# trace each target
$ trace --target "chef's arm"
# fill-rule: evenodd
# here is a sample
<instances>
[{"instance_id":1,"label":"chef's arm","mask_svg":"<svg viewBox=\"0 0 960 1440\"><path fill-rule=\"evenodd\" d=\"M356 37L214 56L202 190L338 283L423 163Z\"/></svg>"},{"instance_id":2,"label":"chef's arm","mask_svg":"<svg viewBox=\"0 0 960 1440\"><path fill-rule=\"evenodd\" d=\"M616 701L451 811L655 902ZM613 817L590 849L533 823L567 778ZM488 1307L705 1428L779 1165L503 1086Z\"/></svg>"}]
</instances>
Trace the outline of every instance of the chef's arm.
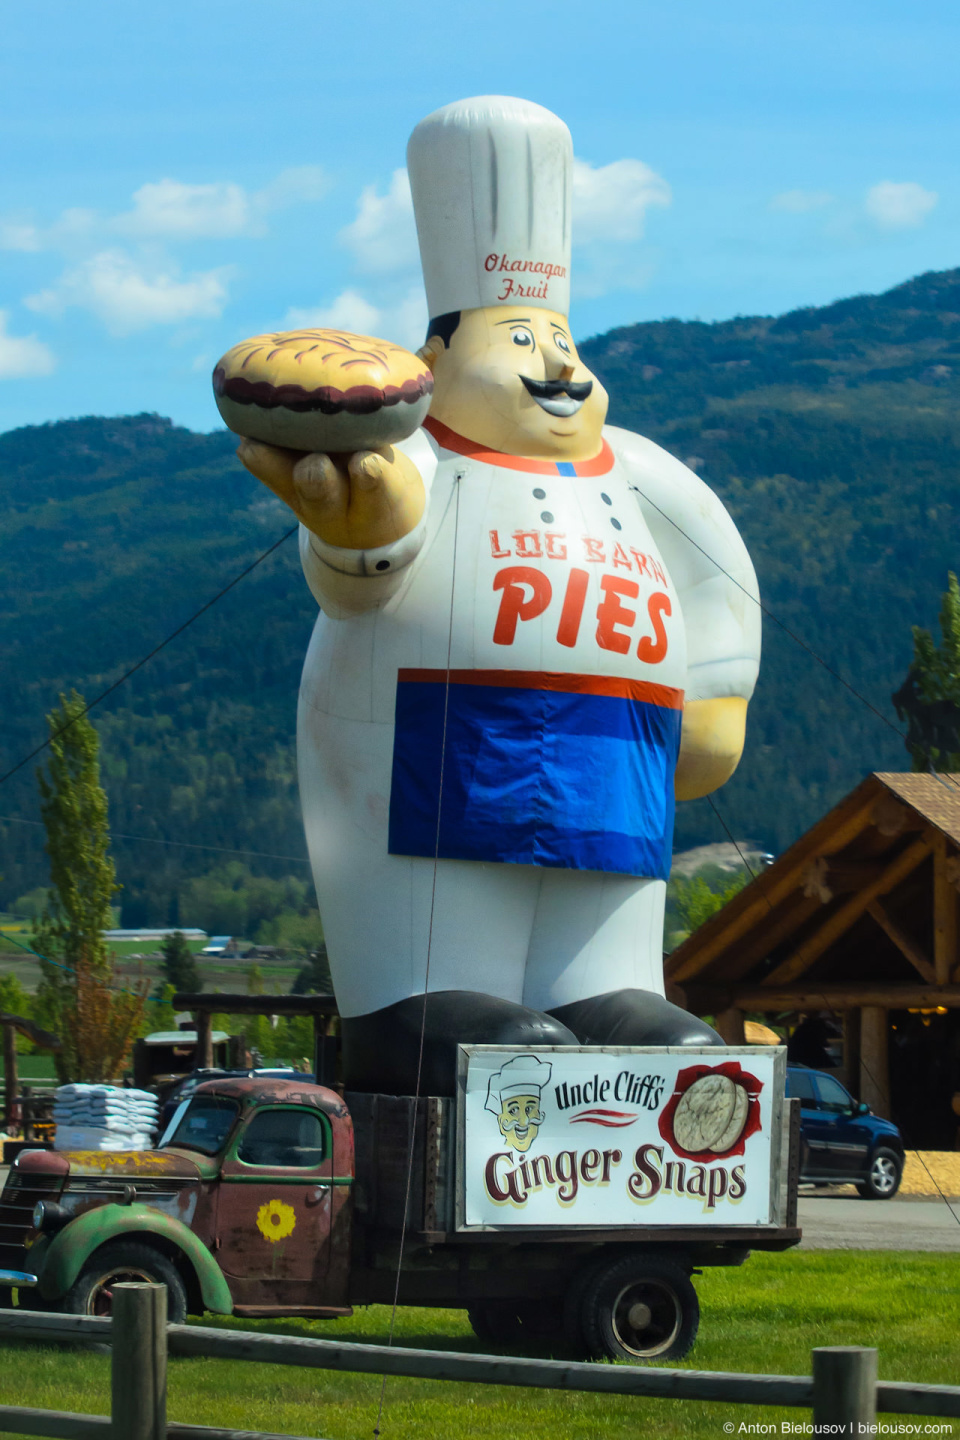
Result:
<instances>
[{"instance_id":1,"label":"chef's arm","mask_svg":"<svg viewBox=\"0 0 960 1440\"><path fill-rule=\"evenodd\" d=\"M684 706L679 757L675 775L675 795L678 800L692 800L708 794L720 787L732 776L739 762L744 746L747 707L747 700L738 696L709 699L688 700Z\"/></svg>"},{"instance_id":2,"label":"chef's arm","mask_svg":"<svg viewBox=\"0 0 960 1440\"><path fill-rule=\"evenodd\" d=\"M426 498L436 465L435 454L421 431L399 445L354 454L348 458L296 452L245 440L237 451L244 465L287 504L300 521L300 557L309 588L324 612L332 618L344 618L377 609L395 593L407 569L421 549L426 531Z\"/></svg>"},{"instance_id":3,"label":"chef's arm","mask_svg":"<svg viewBox=\"0 0 960 1440\"><path fill-rule=\"evenodd\" d=\"M272 490L325 547L353 552L377 549L393 543L414 531L424 514L426 500L423 479L415 463L397 447L385 446L380 450L366 450L339 459L323 454L305 454L243 439L237 453L245 467Z\"/></svg>"}]
</instances>

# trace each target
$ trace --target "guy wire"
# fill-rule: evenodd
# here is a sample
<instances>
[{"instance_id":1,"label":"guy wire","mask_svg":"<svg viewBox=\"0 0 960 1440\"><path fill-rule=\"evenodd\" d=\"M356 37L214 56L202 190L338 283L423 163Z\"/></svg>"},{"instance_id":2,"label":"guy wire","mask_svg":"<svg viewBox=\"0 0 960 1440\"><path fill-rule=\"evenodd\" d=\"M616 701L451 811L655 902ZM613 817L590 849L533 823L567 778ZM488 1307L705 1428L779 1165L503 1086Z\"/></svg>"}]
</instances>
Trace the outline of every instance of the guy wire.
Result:
<instances>
[{"instance_id":1,"label":"guy wire","mask_svg":"<svg viewBox=\"0 0 960 1440\"><path fill-rule=\"evenodd\" d=\"M0 786L49 746L64 733L121 686L230 591L243 579L254 570L299 529L299 523L289 529L180 625L91 701L85 702L78 714L56 730L0 776Z\"/></svg>"},{"instance_id":2,"label":"guy wire","mask_svg":"<svg viewBox=\"0 0 960 1440\"><path fill-rule=\"evenodd\" d=\"M392 1346L394 1336L409 1211L424 1049L439 854L450 684L459 517L460 471L455 471L454 539L449 612L443 720L441 735L441 755L438 788L437 817L422 1012L414 1099L408 1151L406 1186L394 1293L388 1339L388 1348ZM380 1437L387 1376L385 1372L381 1379L377 1418L373 1433L375 1437Z\"/></svg>"}]
</instances>

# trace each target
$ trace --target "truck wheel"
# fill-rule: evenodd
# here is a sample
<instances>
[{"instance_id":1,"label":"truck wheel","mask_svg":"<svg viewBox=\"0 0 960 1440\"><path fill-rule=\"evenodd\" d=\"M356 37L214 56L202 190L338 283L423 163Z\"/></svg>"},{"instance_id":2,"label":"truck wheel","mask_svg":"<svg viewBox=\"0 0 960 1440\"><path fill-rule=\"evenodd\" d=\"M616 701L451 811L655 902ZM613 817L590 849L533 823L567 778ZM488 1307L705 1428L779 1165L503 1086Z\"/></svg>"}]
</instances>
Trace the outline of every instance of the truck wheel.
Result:
<instances>
[{"instance_id":1,"label":"truck wheel","mask_svg":"<svg viewBox=\"0 0 960 1440\"><path fill-rule=\"evenodd\" d=\"M857 1191L862 1198L879 1200L892 1199L899 1189L902 1173L902 1163L899 1156L889 1148L881 1148L876 1151L871 1160L869 1170L865 1181L857 1185Z\"/></svg>"},{"instance_id":2,"label":"truck wheel","mask_svg":"<svg viewBox=\"0 0 960 1440\"><path fill-rule=\"evenodd\" d=\"M500 1343L494 1318L491 1312L494 1307L481 1302L467 1308L467 1317L477 1339L486 1344L496 1345Z\"/></svg>"},{"instance_id":3,"label":"truck wheel","mask_svg":"<svg viewBox=\"0 0 960 1440\"><path fill-rule=\"evenodd\" d=\"M601 1268L606 1268L609 1262L599 1263L595 1260L581 1268L574 1276L569 1286L564 1300L563 1315L563 1330L568 1351L575 1360L584 1360L592 1357L585 1337L583 1322L584 1299L587 1291Z\"/></svg>"},{"instance_id":4,"label":"truck wheel","mask_svg":"<svg viewBox=\"0 0 960 1440\"><path fill-rule=\"evenodd\" d=\"M556 1341L561 1332L555 1305L549 1301L510 1301L506 1302L478 1302L466 1311L476 1337L484 1343L503 1348L516 1348L527 1343L539 1347Z\"/></svg>"},{"instance_id":5,"label":"truck wheel","mask_svg":"<svg viewBox=\"0 0 960 1440\"><path fill-rule=\"evenodd\" d=\"M664 1256L646 1256L639 1254L623 1258L597 1271L583 1298L582 1323L584 1338L592 1358L640 1360L683 1358L693 1346L699 1326L699 1307L696 1291L684 1269L675 1261Z\"/></svg>"},{"instance_id":6,"label":"truck wheel","mask_svg":"<svg viewBox=\"0 0 960 1440\"><path fill-rule=\"evenodd\" d=\"M88 1259L75 1283L62 1299L59 1307L63 1313L108 1316L112 1313L112 1287L119 1283L142 1281L166 1284L168 1295L168 1323L184 1323L187 1310L187 1298L183 1281L173 1263L150 1245L138 1241L122 1239L105 1244Z\"/></svg>"}]
</instances>

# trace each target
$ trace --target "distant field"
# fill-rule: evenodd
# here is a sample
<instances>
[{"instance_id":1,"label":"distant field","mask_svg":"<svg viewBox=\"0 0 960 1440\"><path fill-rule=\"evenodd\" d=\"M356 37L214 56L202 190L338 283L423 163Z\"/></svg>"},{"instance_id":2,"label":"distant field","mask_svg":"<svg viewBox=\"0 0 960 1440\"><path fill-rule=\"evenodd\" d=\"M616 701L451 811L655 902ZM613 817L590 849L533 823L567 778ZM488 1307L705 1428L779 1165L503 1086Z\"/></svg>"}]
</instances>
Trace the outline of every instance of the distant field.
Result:
<instances>
[{"instance_id":1,"label":"distant field","mask_svg":"<svg viewBox=\"0 0 960 1440\"><path fill-rule=\"evenodd\" d=\"M209 957L198 962L205 990L211 991L246 992L249 968L254 962L260 967L267 992L288 993L299 968L298 962L287 959L281 961L259 960L252 962L241 960L225 960ZM41 978L39 961L27 951L3 948L4 935L0 931L0 976L13 973L28 992L34 993ZM158 960L137 960L138 945L126 943L112 947L118 966L118 976L133 979L141 975L155 985L163 976ZM24 932L23 942L29 945L29 936ZM198 942L193 947L195 954L202 942ZM143 951L143 941L138 950Z\"/></svg>"},{"instance_id":2,"label":"distant field","mask_svg":"<svg viewBox=\"0 0 960 1440\"><path fill-rule=\"evenodd\" d=\"M960 1362L960 1282L953 1256L914 1253L828 1251L752 1256L743 1268L707 1270L696 1282L702 1305L700 1339L681 1368L809 1375L813 1346L862 1344L879 1347L879 1378L955 1384ZM762 1423L780 1435L782 1424L809 1425L810 1411L596 1395L388 1377L379 1429L385 1440L626 1440L646 1434L666 1440L712 1440ZM169 1367L168 1414L176 1421L350 1440L375 1433L381 1394L381 1377L235 1362L173 1358ZM109 1410L109 1358L74 1350L7 1345L7 1363L0 1366L0 1402L102 1414ZM342 1321L207 1319L215 1327L384 1344L390 1333L390 1308L373 1305ZM400 1309L394 1334L396 1344L468 1353L482 1352L462 1310Z\"/></svg>"}]
</instances>

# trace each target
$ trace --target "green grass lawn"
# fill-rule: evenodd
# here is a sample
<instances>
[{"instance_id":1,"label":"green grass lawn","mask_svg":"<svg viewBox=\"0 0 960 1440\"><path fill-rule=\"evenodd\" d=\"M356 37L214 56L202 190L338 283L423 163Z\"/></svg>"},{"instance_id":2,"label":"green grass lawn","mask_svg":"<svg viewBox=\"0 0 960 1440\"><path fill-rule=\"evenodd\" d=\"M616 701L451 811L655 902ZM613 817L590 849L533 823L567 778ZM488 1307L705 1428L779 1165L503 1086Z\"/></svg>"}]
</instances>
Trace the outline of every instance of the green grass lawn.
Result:
<instances>
[{"instance_id":1,"label":"green grass lawn","mask_svg":"<svg viewBox=\"0 0 960 1440\"><path fill-rule=\"evenodd\" d=\"M683 1368L809 1375L811 1348L831 1344L877 1345L880 1378L956 1384L960 1373L960 1256L919 1253L824 1251L753 1256L741 1270L707 1270L697 1281L702 1307L700 1338ZM384 1440L517 1440L517 1436L586 1440L653 1435L679 1440L718 1440L724 1423L810 1421L810 1412L593 1395L387 1378L381 1429ZM169 1417L178 1421L347 1440L373 1435L382 1383L378 1377L199 1359L172 1359L169 1376ZM104 1414L109 1410L109 1358L72 1350L10 1345L0 1373L0 1402ZM212 1325L385 1344L391 1319L388 1307L371 1307L342 1322L207 1320ZM398 1313L395 1344L481 1352L462 1311L407 1309Z\"/></svg>"},{"instance_id":2,"label":"green grass lawn","mask_svg":"<svg viewBox=\"0 0 960 1440\"><path fill-rule=\"evenodd\" d=\"M17 1071L20 1082L29 1083L36 1081L51 1081L55 1079L55 1071L53 1057L48 1054L37 1052L31 1055L17 1054ZM0 1058L0 1076L5 1075L5 1068Z\"/></svg>"}]
</instances>

